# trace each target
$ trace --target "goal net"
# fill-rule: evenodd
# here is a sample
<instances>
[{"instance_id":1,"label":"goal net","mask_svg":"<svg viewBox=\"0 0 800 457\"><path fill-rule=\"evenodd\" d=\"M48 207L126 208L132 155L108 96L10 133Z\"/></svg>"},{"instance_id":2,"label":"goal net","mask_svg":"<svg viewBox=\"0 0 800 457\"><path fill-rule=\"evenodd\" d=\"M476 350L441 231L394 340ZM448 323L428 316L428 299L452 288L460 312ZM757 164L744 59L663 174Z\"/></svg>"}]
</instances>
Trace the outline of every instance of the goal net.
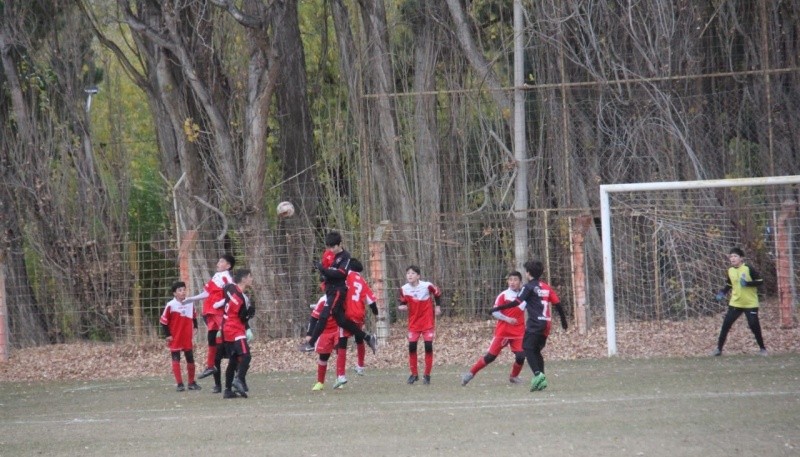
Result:
<instances>
[{"instance_id":1,"label":"goal net","mask_svg":"<svg viewBox=\"0 0 800 457\"><path fill-rule=\"evenodd\" d=\"M777 298L782 326L793 326L794 288L798 278L794 270L795 256L800 255L797 202L800 197L800 176L785 177L607 185L601 186L601 209L606 317L609 356L616 354L616 322L689 319L719 313L726 304L714 301L715 292L724 286L729 250L733 247L743 248L748 263L764 276L765 284L760 291L763 296Z\"/></svg>"}]
</instances>

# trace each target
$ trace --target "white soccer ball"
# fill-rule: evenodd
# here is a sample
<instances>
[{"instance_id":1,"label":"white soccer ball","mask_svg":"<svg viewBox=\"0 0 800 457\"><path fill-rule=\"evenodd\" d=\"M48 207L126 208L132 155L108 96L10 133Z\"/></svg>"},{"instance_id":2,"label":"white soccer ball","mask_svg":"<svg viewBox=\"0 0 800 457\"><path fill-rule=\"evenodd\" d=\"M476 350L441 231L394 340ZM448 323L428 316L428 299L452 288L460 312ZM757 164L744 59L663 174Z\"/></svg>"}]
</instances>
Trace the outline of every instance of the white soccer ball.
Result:
<instances>
[{"instance_id":1,"label":"white soccer ball","mask_svg":"<svg viewBox=\"0 0 800 457\"><path fill-rule=\"evenodd\" d=\"M295 209L292 203L288 201L283 201L278 204L277 209L277 213L279 217L283 218L287 218L293 216L295 212Z\"/></svg>"}]
</instances>

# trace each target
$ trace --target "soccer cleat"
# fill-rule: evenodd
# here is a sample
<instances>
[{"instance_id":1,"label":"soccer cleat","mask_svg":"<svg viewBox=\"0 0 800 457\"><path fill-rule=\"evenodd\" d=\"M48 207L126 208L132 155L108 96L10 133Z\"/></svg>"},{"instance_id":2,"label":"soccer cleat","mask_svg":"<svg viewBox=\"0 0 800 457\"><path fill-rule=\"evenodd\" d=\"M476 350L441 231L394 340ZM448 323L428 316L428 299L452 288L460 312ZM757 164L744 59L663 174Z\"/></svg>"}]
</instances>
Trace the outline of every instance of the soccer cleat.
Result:
<instances>
[{"instance_id":1,"label":"soccer cleat","mask_svg":"<svg viewBox=\"0 0 800 457\"><path fill-rule=\"evenodd\" d=\"M178 383L176 387L176 391L178 392L182 392L186 390L184 384L182 383Z\"/></svg>"},{"instance_id":2,"label":"soccer cleat","mask_svg":"<svg viewBox=\"0 0 800 457\"><path fill-rule=\"evenodd\" d=\"M212 389L211 393L220 393L222 390L220 385L215 385Z\"/></svg>"},{"instance_id":3,"label":"soccer cleat","mask_svg":"<svg viewBox=\"0 0 800 457\"><path fill-rule=\"evenodd\" d=\"M361 366L355 366L354 369L357 375L363 376L365 373L365 368Z\"/></svg>"},{"instance_id":4,"label":"soccer cleat","mask_svg":"<svg viewBox=\"0 0 800 457\"><path fill-rule=\"evenodd\" d=\"M321 391L324 389L324 385L322 382L318 382L312 387L312 391Z\"/></svg>"},{"instance_id":5,"label":"soccer cleat","mask_svg":"<svg viewBox=\"0 0 800 457\"><path fill-rule=\"evenodd\" d=\"M249 388L244 378L239 378L241 382L243 388L245 392L249 392Z\"/></svg>"},{"instance_id":6,"label":"soccer cleat","mask_svg":"<svg viewBox=\"0 0 800 457\"><path fill-rule=\"evenodd\" d=\"M419 379L418 375L412 375L414 374L410 375L407 381L408 384L414 384Z\"/></svg>"},{"instance_id":7,"label":"soccer cleat","mask_svg":"<svg viewBox=\"0 0 800 457\"><path fill-rule=\"evenodd\" d=\"M426 385L430 385L431 381L431 376L429 375L424 375L423 378L423 384Z\"/></svg>"},{"instance_id":8,"label":"soccer cleat","mask_svg":"<svg viewBox=\"0 0 800 457\"><path fill-rule=\"evenodd\" d=\"M365 341L366 343L370 348L373 352L373 354L376 354L378 341L377 336L373 334L370 334L366 336Z\"/></svg>"},{"instance_id":9,"label":"soccer cleat","mask_svg":"<svg viewBox=\"0 0 800 457\"><path fill-rule=\"evenodd\" d=\"M216 369L215 367L210 367L212 368L207 368L202 371L197 377L198 380L203 379L214 374Z\"/></svg>"},{"instance_id":10,"label":"soccer cleat","mask_svg":"<svg viewBox=\"0 0 800 457\"><path fill-rule=\"evenodd\" d=\"M191 382L193 383L189 383L187 387L189 391L190 390L201 390L201 386L196 383L197 382Z\"/></svg>"},{"instance_id":11,"label":"soccer cleat","mask_svg":"<svg viewBox=\"0 0 800 457\"><path fill-rule=\"evenodd\" d=\"M299 346L299 350L302 352L313 352L314 350L314 346L308 343L304 343Z\"/></svg>"},{"instance_id":12,"label":"soccer cleat","mask_svg":"<svg viewBox=\"0 0 800 457\"><path fill-rule=\"evenodd\" d=\"M236 393L244 398L247 398L247 394L245 389L241 381L238 377L237 377L233 379L232 384L233 389Z\"/></svg>"},{"instance_id":13,"label":"soccer cleat","mask_svg":"<svg viewBox=\"0 0 800 457\"><path fill-rule=\"evenodd\" d=\"M759 355L764 356L768 356L768 352L766 348L761 348L759 352Z\"/></svg>"},{"instance_id":14,"label":"soccer cleat","mask_svg":"<svg viewBox=\"0 0 800 457\"><path fill-rule=\"evenodd\" d=\"M461 384L462 386L466 386L474 377L474 375L470 372L466 372L468 373L464 373L461 377Z\"/></svg>"},{"instance_id":15,"label":"soccer cleat","mask_svg":"<svg viewBox=\"0 0 800 457\"><path fill-rule=\"evenodd\" d=\"M515 384L520 384L524 381L519 377L510 377L509 380L510 383Z\"/></svg>"},{"instance_id":16,"label":"soccer cleat","mask_svg":"<svg viewBox=\"0 0 800 457\"><path fill-rule=\"evenodd\" d=\"M718 348L716 348L709 354L712 356L720 356L722 355L722 351Z\"/></svg>"},{"instance_id":17,"label":"soccer cleat","mask_svg":"<svg viewBox=\"0 0 800 457\"><path fill-rule=\"evenodd\" d=\"M530 392L544 390L548 385L546 378L544 374L540 372L539 374L535 375L531 382L531 385Z\"/></svg>"},{"instance_id":18,"label":"soccer cleat","mask_svg":"<svg viewBox=\"0 0 800 457\"><path fill-rule=\"evenodd\" d=\"M226 389L223 394L223 398L226 399L238 398L237 397L237 396L232 390L228 389Z\"/></svg>"},{"instance_id":19,"label":"soccer cleat","mask_svg":"<svg viewBox=\"0 0 800 457\"><path fill-rule=\"evenodd\" d=\"M340 389L344 387L344 386L347 382L347 380L345 376L339 376L334 384L333 388L336 389Z\"/></svg>"}]
</instances>

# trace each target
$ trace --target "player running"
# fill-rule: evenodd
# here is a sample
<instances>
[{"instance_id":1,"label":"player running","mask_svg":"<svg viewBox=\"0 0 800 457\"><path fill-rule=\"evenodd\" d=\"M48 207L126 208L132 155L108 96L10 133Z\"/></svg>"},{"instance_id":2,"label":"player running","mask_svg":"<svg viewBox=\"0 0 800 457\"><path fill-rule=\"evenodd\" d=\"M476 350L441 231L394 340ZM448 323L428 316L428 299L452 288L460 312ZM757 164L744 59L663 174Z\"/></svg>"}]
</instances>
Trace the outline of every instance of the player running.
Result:
<instances>
[{"instance_id":1,"label":"player running","mask_svg":"<svg viewBox=\"0 0 800 457\"><path fill-rule=\"evenodd\" d=\"M515 361L512 366L509 381L516 384L521 382L519 376L525 361L525 353L522 346L523 337L525 330L525 316L524 312L525 304L521 303L517 306L493 312L492 316L497 320L494 336L485 355L477 360L468 372L462 375L462 386L466 386L478 372L496 359L504 347L508 346L515 356ZM494 306L500 306L517 298L522 286L522 275L517 271L513 271L507 275L508 288L497 296Z\"/></svg>"}]
</instances>

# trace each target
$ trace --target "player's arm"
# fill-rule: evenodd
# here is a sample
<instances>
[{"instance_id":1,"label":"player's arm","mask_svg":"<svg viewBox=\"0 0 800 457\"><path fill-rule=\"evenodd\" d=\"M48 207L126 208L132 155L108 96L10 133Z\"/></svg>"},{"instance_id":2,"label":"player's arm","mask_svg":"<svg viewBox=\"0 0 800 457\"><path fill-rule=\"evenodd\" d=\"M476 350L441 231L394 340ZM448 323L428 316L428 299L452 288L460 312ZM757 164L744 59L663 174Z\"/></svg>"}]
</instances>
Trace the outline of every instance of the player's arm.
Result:
<instances>
[{"instance_id":1,"label":"player's arm","mask_svg":"<svg viewBox=\"0 0 800 457\"><path fill-rule=\"evenodd\" d=\"M500 311L496 311L491 313L493 317L497 320L503 321L511 324L515 324L517 320L511 317L507 316Z\"/></svg>"},{"instance_id":2,"label":"player's arm","mask_svg":"<svg viewBox=\"0 0 800 457\"><path fill-rule=\"evenodd\" d=\"M534 293L529 287L524 287L520 293L514 300L508 301L501 305L493 307L490 311L490 313L512 308L518 306L524 302Z\"/></svg>"},{"instance_id":3,"label":"player's arm","mask_svg":"<svg viewBox=\"0 0 800 457\"><path fill-rule=\"evenodd\" d=\"M560 302L556 302L558 303L553 303L553 306L559 315L561 322L562 329L567 330L568 326L568 324L565 312Z\"/></svg>"},{"instance_id":4,"label":"player's arm","mask_svg":"<svg viewBox=\"0 0 800 457\"><path fill-rule=\"evenodd\" d=\"M209 293L205 290L204 289L201 293L194 296L188 297L183 301L184 303L189 302L193 302L202 300L208 297Z\"/></svg>"},{"instance_id":5,"label":"player's arm","mask_svg":"<svg viewBox=\"0 0 800 457\"><path fill-rule=\"evenodd\" d=\"M749 270L751 281L743 281L742 285L748 287L757 287L763 284L764 281L759 272L757 272L751 265L747 265Z\"/></svg>"}]
</instances>

